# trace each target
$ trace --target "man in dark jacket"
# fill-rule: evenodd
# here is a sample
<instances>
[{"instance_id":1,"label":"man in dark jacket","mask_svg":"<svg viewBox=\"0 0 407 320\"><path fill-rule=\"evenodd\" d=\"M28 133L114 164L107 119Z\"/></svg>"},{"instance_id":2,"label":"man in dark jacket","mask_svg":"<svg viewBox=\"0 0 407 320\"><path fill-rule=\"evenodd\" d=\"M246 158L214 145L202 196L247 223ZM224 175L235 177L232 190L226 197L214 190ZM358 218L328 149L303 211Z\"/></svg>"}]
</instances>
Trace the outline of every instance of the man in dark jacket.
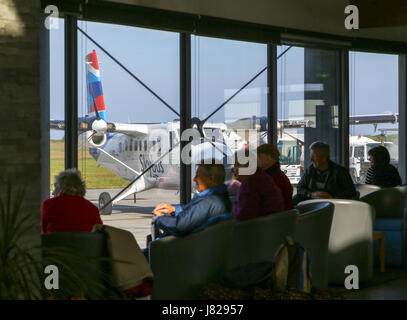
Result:
<instances>
[{"instance_id":1,"label":"man in dark jacket","mask_svg":"<svg viewBox=\"0 0 407 320\"><path fill-rule=\"evenodd\" d=\"M297 204L302 201L310 199L327 199L331 198L348 199L357 199L357 193L351 177L348 171L343 167L333 162L329 159L330 155L329 145L322 142L314 142L310 147L312 164L308 166L305 172L297 186L297 193L294 197L294 203Z\"/></svg>"},{"instance_id":2,"label":"man in dark jacket","mask_svg":"<svg viewBox=\"0 0 407 320\"><path fill-rule=\"evenodd\" d=\"M173 205L166 203L162 203L156 206L153 212L154 216L153 219L155 226L163 231L165 235L175 234L176 235L185 234L202 229L210 223L221 218L226 218L231 215L231 205L226 185L224 184L225 176L225 170L223 164L202 164L198 166L194 180L197 186L198 192L188 204L182 205Z\"/></svg>"}]
</instances>

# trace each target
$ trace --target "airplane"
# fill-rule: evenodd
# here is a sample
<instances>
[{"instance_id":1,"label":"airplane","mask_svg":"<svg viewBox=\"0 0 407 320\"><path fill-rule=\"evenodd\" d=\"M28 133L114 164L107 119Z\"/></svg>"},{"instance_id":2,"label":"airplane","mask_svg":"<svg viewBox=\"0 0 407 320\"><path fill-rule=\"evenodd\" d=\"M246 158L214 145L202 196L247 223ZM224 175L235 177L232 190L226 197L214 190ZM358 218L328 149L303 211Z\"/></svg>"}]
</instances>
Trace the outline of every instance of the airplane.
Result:
<instances>
[{"instance_id":1,"label":"airplane","mask_svg":"<svg viewBox=\"0 0 407 320\"><path fill-rule=\"evenodd\" d=\"M129 123L109 122L105 105L98 61L96 51L94 50L86 56L87 73L86 78L88 115L78 118L79 145L88 147L91 155L97 162L119 176L130 182L128 186L112 198L108 192L102 192L99 196L99 206L101 214L111 214L113 205L130 195L153 188L179 189L180 159L180 121L176 120L163 123ZM198 135L193 137L191 145L191 155L192 173L196 168L196 164L207 158L214 158L224 164L227 172L227 181L231 178L231 167L233 155L237 150L263 142L267 142L267 117L253 117L240 119L229 123L219 123L203 122L196 118L191 119ZM280 133L279 145L280 149L284 147L284 141L286 150L282 150L282 156L292 161L281 166L293 184L298 183L302 171L304 140L296 134L290 134L286 129L297 128L302 128L315 125L312 120L302 119L280 119L277 124ZM378 114L374 115L362 115L350 117L350 124L363 124L394 123L399 120L396 114ZM246 137L238 134L239 129L252 130L259 134L259 141L247 141ZM50 128L56 130L65 130L65 124L62 120L50 120ZM290 146L286 145L288 141L292 142Z\"/></svg>"}]
</instances>

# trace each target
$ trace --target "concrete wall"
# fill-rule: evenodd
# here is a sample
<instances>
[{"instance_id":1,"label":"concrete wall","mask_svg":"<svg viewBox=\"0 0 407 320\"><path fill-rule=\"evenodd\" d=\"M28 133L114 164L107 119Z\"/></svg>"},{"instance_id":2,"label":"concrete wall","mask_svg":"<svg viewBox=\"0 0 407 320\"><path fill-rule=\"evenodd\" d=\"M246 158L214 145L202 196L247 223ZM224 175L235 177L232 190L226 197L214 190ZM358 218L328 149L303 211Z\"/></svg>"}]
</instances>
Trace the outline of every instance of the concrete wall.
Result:
<instances>
[{"instance_id":1,"label":"concrete wall","mask_svg":"<svg viewBox=\"0 0 407 320\"><path fill-rule=\"evenodd\" d=\"M373 28L349 31L344 28L344 21L346 16L344 12L345 7L349 4L349 0L110 0L108 1L163 9L187 13L198 14L275 26L289 28L346 36L398 41L407 42L407 27Z\"/></svg>"},{"instance_id":2,"label":"concrete wall","mask_svg":"<svg viewBox=\"0 0 407 320\"><path fill-rule=\"evenodd\" d=\"M25 185L27 189L23 208L24 212L34 215L40 224L41 186L41 143L40 120L41 115L40 100L40 38L39 34L40 18L40 0L0 0L0 179L10 177L14 185ZM0 196L4 196L4 184L0 184Z\"/></svg>"}]
</instances>

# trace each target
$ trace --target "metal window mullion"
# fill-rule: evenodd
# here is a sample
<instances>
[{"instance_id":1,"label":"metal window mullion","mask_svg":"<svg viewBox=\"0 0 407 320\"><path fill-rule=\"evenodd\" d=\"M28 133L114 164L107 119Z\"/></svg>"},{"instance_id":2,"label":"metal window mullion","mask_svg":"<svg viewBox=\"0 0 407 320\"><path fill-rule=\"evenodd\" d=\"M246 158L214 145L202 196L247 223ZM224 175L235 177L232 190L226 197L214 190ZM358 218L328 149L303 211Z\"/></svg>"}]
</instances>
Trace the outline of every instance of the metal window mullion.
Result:
<instances>
[{"instance_id":1,"label":"metal window mullion","mask_svg":"<svg viewBox=\"0 0 407 320\"><path fill-rule=\"evenodd\" d=\"M191 35L188 33L180 33L180 136L186 129L191 128ZM180 145L180 200L181 204L187 204L191 199L191 194L192 190L191 181L191 164L184 164L181 158L181 150L190 142L181 140Z\"/></svg>"},{"instance_id":2,"label":"metal window mullion","mask_svg":"<svg viewBox=\"0 0 407 320\"><path fill-rule=\"evenodd\" d=\"M267 47L267 105L268 136L268 143L272 143L273 145L277 145L277 138L278 136L277 127L278 116L277 112L278 108L277 93L277 46L273 44L268 44Z\"/></svg>"},{"instance_id":3,"label":"metal window mullion","mask_svg":"<svg viewBox=\"0 0 407 320\"><path fill-rule=\"evenodd\" d=\"M339 91L340 95L339 98L340 100L338 114L339 112L339 139L338 143L339 153L339 158L342 164L345 168L349 169L349 136L350 132L349 125L349 49L340 49L339 65L340 67L339 74L340 72Z\"/></svg>"},{"instance_id":4,"label":"metal window mullion","mask_svg":"<svg viewBox=\"0 0 407 320\"><path fill-rule=\"evenodd\" d=\"M398 169L403 183L407 183L407 171L406 167L407 163L407 127L406 129L407 121L407 55L399 55L398 63L399 77L399 107L398 105L399 113L399 160Z\"/></svg>"},{"instance_id":5,"label":"metal window mullion","mask_svg":"<svg viewBox=\"0 0 407 320\"><path fill-rule=\"evenodd\" d=\"M66 15L64 19L65 29L65 97L65 168L78 168L78 108L78 78L77 69L78 65L77 56L77 17Z\"/></svg>"}]
</instances>

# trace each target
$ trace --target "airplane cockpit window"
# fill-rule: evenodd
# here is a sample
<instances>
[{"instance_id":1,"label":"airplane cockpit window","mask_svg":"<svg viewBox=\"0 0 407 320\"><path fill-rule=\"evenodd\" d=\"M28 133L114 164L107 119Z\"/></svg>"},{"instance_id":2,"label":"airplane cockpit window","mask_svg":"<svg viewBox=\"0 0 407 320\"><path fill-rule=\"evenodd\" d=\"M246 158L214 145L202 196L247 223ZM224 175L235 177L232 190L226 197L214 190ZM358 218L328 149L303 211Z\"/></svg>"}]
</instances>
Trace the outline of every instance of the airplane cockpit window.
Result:
<instances>
[{"instance_id":1,"label":"airplane cockpit window","mask_svg":"<svg viewBox=\"0 0 407 320\"><path fill-rule=\"evenodd\" d=\"M134 140L134 151L138 151L138 141L136 140Z\"/></svg>"},{"instance_id":2,"label":"airplane cockpit window","mask_svg":"<svg viewBox=\"0 0 407 320\"><path fill-rule=\"evenodd\" d=\"M125 151L128 151L128 142L126 139L125 144Z\"/></svg>"},{"instance_id":3,"label":"airplane cockpit window","mask_svg":"<svg viewBox=\"0 0 407 320\"><path fill-rule=\"evenodd\" d=\"M147 151L147 142L148 141L144 140L144 151Z\"/></svg>"},{"instance_id":4,"label":"airplane cockpit window","mask_svg":"<svg viewBox=\"0 0 407 320\"><path fill-rule=\"evenodd\" d=\"M119 153L122 153L122 144L120 141L119 146Z\"/></svg>"},{"instance_id":5,"label":"airplane cockpit window","mask_svg":"<svg viewBox=\"0 0 407 320\"><path fill-rule=\"evenodd\" d=\"M131 139L130 138L129 151L133 151L133 140Z\"/></svg>"}]
</instances>

